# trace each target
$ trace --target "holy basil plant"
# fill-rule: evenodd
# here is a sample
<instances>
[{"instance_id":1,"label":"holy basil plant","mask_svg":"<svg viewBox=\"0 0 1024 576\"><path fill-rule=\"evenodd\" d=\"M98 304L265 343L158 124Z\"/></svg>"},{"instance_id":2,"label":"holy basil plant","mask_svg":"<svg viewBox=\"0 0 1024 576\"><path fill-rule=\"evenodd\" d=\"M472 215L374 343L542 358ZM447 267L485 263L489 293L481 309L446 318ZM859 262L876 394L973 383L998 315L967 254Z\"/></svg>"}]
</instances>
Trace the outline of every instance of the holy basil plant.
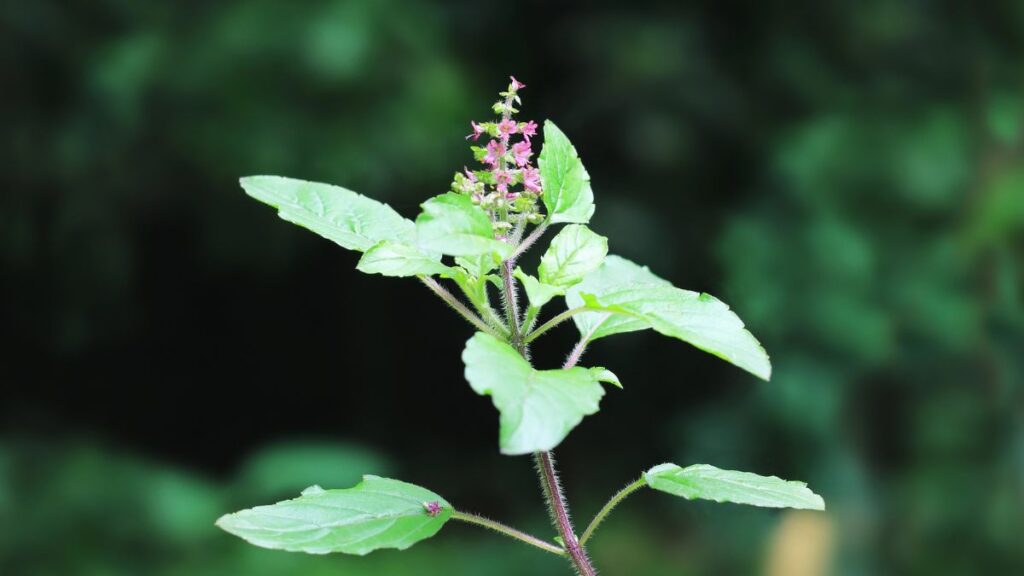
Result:
<instances>
[{"instance_id":1,"label":"holy basil plant","mask_svg":"<svg viewBox=\"0 0 1024 576\"><path fill-rule=\"evenodd\" d=\"M362 255L357 270L391 277L415 277L476 329L461 353L470 390L489 398L498 412L498 448L506 455L533 455L558 538L553 543L457 508L433 491L397 480L368 475L355 487L328 489L313 486L294 499L228 514L217 521L220 527L260 547L319 554L336 552L361 555L382 548L402 549L433 536L450 520L476 524L567 559L580 575L596 574L585 547L597 527L623 498L643 487L685 498L767 507L823 510L823 500L801 483L698 464L684 467L669 463L653 467L612 497L579 537L571 522L551 453L584 418L598 413L607 386L623 387L612 370L578 365L589 342L617 334L649 329L699 348L767 381L772 369L764 349L729 307L711 295L677 288L645 267L608 252L608 240L587 227L595 208L589 175L566 135L549 120L543 125L543 146L533 166L537 123L514 120L523 85L514 79L493 107L496 120L472 124L472 150L481 169L456 173L449 192L426 200L414 222L385 204L341 187L275 176L244 177L240 183L248 195L277 209L279 216ZM537 368L529 361L529 348L539 337L570 319L581 336L561 368ZM534 274L517 266L520 257L555 225L564 225L551 239ZM541 322L544 306L562 297L567 308ZM498 307L491 301L492 290L500 295Z\"/></svg>"}]
</instances>

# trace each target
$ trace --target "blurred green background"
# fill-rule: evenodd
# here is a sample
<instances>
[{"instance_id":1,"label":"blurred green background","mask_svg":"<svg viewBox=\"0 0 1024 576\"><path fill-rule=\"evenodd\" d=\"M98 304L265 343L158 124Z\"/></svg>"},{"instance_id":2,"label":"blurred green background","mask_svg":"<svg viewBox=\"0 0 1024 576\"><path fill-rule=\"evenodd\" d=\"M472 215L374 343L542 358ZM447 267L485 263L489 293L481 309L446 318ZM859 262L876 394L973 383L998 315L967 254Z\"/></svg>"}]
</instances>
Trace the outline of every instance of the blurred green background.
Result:
<instances>
[{"instance_id":1,"label":"blurred green background","mask_svg":"<svg viewBox=\"0 0 1024 576\"><path fill-rule=\"evenodd\" d=\"M769 384L652 332L599 341L587 358L617 371L625 384L557 450L578 523L584 522L614 490L654 463L706 463L806 480L830 503L827 514L791 514L638 495L615 514L593 541L595 562L607 575L959 575L1024 573L1024 5L1020 2L810 2L584 3L385 0L177 2L35 0L0 6L0 75L2 79L0 207L0 575L567 575L563 561L455 524L405 553L382 551L364 558L312 557L254 549L212 526L221 513L291 496L309 484L344 488L364 473L387 474L429 487L458 505L551 537L529 460L497 455L495 411L463 383L459 353L470 331L415 283L357 274L356 256L287 223L242 194L236 177L267 172L341 184L391 203L411 218L421 200L446 189L453 171L472 161L463 137L513 73L526 83L523 118L554 118L573 140L592 176L598 207L592 227L610 237L612 251L648 264L678 285L719 295L736 310L771 352L776 373ZM568 326L537 347L537 365L554 366L573 341Z\"/></svg>"}]
</instances>

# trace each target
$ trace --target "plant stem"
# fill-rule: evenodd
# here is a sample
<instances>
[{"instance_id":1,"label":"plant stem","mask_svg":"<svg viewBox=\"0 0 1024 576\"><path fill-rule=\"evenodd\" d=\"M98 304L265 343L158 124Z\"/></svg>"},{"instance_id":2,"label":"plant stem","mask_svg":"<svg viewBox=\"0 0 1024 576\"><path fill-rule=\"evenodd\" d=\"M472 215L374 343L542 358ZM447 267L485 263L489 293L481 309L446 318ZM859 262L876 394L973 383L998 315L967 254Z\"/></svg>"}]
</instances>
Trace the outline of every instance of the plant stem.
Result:
<instances>
[{"instance_id":1,"label":"plant stem","mask_svg":"<svg viewBox=\"0 0 1024 576\"><path fill-rule=\"evenodd\" d=\"M513 276L513 268L514 264L512 260L506 260L502 263L503 297L508 325L511 332L511 343L525 358L527 355L520 328L519 311L516 291Z\"/></svg>"},{"instance_id":2,"label":"plant stem","mask_svg":"<svg viewBox=\"0 0 1024 576\"><path fill-rule=\"evenodd\" d=\"M586 306L581 306L564 311L555 316L534 330L525 338L524 343L529 343L547 331L575 315L576 314L587 311L589 308Z\"/></svg>"},{"instance_id":3,"label":"plant stem","mask_svg":"<svg viewBox=\"0 0 1024 576\"><path fill-rule=\"evenodd\" d=\"M535 459L540 475L542 485L552 519L560 534L569 557L577 570L580 576L596 576L596 572L574 532L570 518L568 508L561 488L551 452L540 452L535 454Z\"/></svg>"},{"instance_id":4,"label":"plant stem","mask_svg":"<svg viewBox=\"0 0 1024 576\"><path fill-rule=\"evenodd\" d=\"M497 338L503 337L498 333L457 298L449 292L435 280L431 277L427 276L419 276L420 280L435 294L443 300L472 325L481 331L489 334Z\"/></svg>"},{"instance_id":5,"label":"plant stem","mask_svg":"<svg viewBox=\"0 0 1024 576\"><path fill-rule=\"evenodd\" d=\"M458 511L453 511L451 519L460 521L480 526L489 529L543 550L561 556L566 556L566 551L556 545L543 540L498 522L483 517L475 514Z\"/></svg>"},{"instance_id":6,"label":"plant stem","mask_svg":"<svg viewBox=\"0 0 1024 576\"><path fill-rule=\"evenodd\" d=\"M613 496L596 515L587 527L580 539L580 545L584 546L599 525L618 504L632 493L646 486L646 481L642 476L641 478L626 486Z\"/></svg>"},{"instance_id":7,"label":"plant stem","mask_svg":"<svg viewBox=\"0 0 1024 576\"><path fill-rule=\"evenodd\" d=\"M581 358L587 346L589 335L588 336L581 338L573 348L562 367L564 368L570 368L575 366Z\"/></svg>"},{"instance_id":8,"label":"plant stem","mask_svg":"<svg viewBox=\"0 0 1024 576\"><path fill-rule=\"evenodd\" d=\"M538 240L544 233L549 225L549 220L545 219L542 223L535 227L533 231L520 243L508 259L514 262Z\"/></svg>"}]
</instances>

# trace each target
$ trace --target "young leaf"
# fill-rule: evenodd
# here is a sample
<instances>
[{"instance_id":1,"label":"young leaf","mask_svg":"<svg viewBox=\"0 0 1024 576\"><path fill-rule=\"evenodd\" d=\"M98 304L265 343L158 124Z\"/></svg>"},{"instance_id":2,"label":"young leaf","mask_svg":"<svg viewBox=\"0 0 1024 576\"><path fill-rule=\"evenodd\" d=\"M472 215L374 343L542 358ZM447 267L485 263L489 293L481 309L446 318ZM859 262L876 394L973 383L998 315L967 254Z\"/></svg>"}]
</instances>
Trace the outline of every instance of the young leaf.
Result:
<instances>
[{"instance_id":1,"label":"young leaf","mask_svg":"<svg viewBox=\"0 0 1024 576\"><path fill-rule=\"evenodd\" d=\"M348 249L364 252L383 240L412 244L417 240L413 222L402 217L389 206L338 186L275 176L252 176L240 179L240 184L248 195L278 209L279 216L283 219L308 229Z\"/></svg>"},{"instance_id":2,"label":"young leaf","mask_svg":"<svg viewBox=\"0 0 1024 576\"><path fill-rule=\"evenodd\" d=\"M573 224L565 227L553 238L549 247L541 259L538 269L539 282L551 285L566 287L579 283L585 275L598 269L608 252L608 243L606 238L595 233L585 226Z\"/></svg>"},{"instance_id":3,"label":"young leaf","mask_svg":"<svg viewBox=\"0 0 1024 576\"><path fill-rule=\"evenodd\" d=\"M699 464L683 468L667 462L653 468L643 474L647 484L654 489L691 500L700 499L765 507L824 510L825 506L823 499L809 489L805 483L796 481L786 481L773 476L768 477L746 472L723 470L709 465Z\"/></svg>"},{"instance_id":4,"label":"young leaf","mask_svg":"<svg viewBox=\"0 0 1024 576\"><path fill-rule=\"evenodd\" d=\"M500 449L503 454L516 455L549 450L557 446L584 417L599 411L599 401L604 393L601 381L618 383L618 379L606 369L574 367L570 369L536 370L508 344L484 333L477 333L468 341L462 356L465 366L465 377L474 391L481 395L491 395L493 404L500 411Z\"/></svg>"},{"instance_id":5,"label":"young leaf","mask_svg":"<svg viewBox=\"0 0 1024 576\"><path fill-rule=\"evenodd\" d=\"M382 241L374 246L364 254L357 265L358 270L365 273L377 273L386 276L398 277L439 275L448 273L451 269L440 262L442 256L427 254L415 246L389 241Z\"/></svg>"},{"instance_id":6,"label":"young leaf","mask_svg":"<svg viewBox=\"0 0 1024 576\"><path fill-rule=\"evenodd\" d=\"M453 193L447 193L430 199L422 205L423 210L417 219L415 225L420 248L429 252L435 252L455 256L471 256L497 254L503 259L511 253L512 248L509 244L495 239L491 222L486 213L472 202L469 197Z\"/></svg>"},{"instance_id":7,"label":"young leaf","mask_svg":"<svg viewBox=\"0 0 1024 576\"><path fill-rule=\"evenodd\" d=\"M337 552L361 555L382 548L405 549L417 542L435 535L452 515L452 506L433 492L405 482L367 475L360 484L348 489L326 490L314 486L304 491L300 497L266 506L261 506L226 515L216 521L219 527L260 547L318 554Z\"/></svg>"},{"instance_id":8,"label":"young leaf","mask_svg":"<svg viewBox=\"0 0 1024 576\"><path fill-rule=\"evenodd\" d=\"M479 254L481 255L456 257L455 261L457 265L462 267L475 277L481 278L485 276L500 265L500 259L497 259L493 253Z\"/></svg>"},{"instance_id":9,"label":"young leaf","mask_svg":"<svg viewBox=\"0 0 1024 576\"><path fill-rule=\"evenodd\" d=\"M765 380L770 379L771 367L769 359L764 349L727 305L709 295L675 288L649 271L621 258L609 257L603 267L608 266L614 270L599 270L571 289L565 297L570 307L584 304L598 311L579 314L573 317L580 332L591 341L613 334L649 328L667 336L679 339L729 362ZM617 280L614 271L624 272ZM640 280L629 284L620 280Z\"/></svg>"},{"instance_id":10,"label":"young leaf","mask_svg":"<svg viewBox=\"0 0 1024 576\"><path fill-rule=\"evenodd\" d=\"M526 273L517 267L514 271L514 276L521 281L527 294L528 299L531 305L538 308L542 307L554 297L564 295L565 291L563 287L549 285Z\"/></svg>"},{"instance_id":11,"label":"young leaf","mask_svg":"<svg viewBox=\"0 0 1024 576\"><path fill-rule=\"evenodd\" d=\"M544 144L538 159L539 168L544 187L543 200L552 223L588 223L594 211L593 193L589 182L590 178L578 156L576 150L565 135L555 124L548 120L544 125Z\"/></svg>"},{"instance_id":12,"label":"young leaf","mask_svg":"<svg viewBox=\"0 0 1024 576\"><path fill-rule=\"evenodd\" d=\"M490 305L487 293L487 288L488 276L479 277L461 267L448 268L448 270L443 276L454 281L468 298L477 310L486 310Z\"/></svg>"}]
</instances>

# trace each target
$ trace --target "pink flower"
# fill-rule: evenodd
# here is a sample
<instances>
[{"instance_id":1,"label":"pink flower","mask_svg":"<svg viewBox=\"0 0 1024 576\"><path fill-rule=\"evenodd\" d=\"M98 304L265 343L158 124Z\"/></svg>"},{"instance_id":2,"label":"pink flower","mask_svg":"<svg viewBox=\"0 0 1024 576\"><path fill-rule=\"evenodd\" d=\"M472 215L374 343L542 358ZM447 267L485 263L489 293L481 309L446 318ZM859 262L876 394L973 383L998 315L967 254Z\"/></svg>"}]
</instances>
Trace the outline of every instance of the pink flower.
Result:
<instances>
[{"instance_id":1,"label":"pink flower","mask_svg":"<svg viewBox=\"0 0 1024 576\"><path fill-rule=\"evenodd\" d=\"M507 141L510 135L516 133L518 127L517 123L509 119L503 120L498 124L498 131L503 141Z\"/></svg>"},{"instance_id":2,"label":"pink flower","mask_svg":"<svg viewBox=\"0 0 1024 576\"><path fill-rule=\"evenodd\" d=\"M512 174L506 170L497 170L494 172L496 188L500 193L507 193L508 185L512 183Z\"/></svg>"},{"instance_id":3,"label":"pink flower","mask_svg":"<svg viewBox=\"0 0 1024 576\"><path fill-rule=\"evenodd\" d=\"M532 168L526 168L521 171L522 174L523 184L526 189L539 194L542 192L542 185L539 170Z\"/></svg>"},{"instance_id":4,"label":"pink flower","mask_svg":"<svg viewBox=\"0 0 1024 576\"><path fill-rule=\"evenodd\" d=\"M519 126L519 133L521 134L529 141L530 137L536 135L537 124L531 120L531 121L524 123Z\"/></svg>"},{"instance_id":5,"label":"pink flower","mask_svg":"<svg viewBox=\"0 0 1024 576\"><path fill-rule=\"evenodd\" d=\"M477 182L477 177L475 173L471 171L469 171L464 165L464 172L467 178L470 182Z\"/></svg>"},{"instance_id":6,"label":"pink flower","mask_svg":"<svg viewBox=\"0 0 1024 576\"><path fill-rule=\"evenodd\" d=\"M490 140L486 147L486 154L483 159L484 162L492 165L493 166L497 166L506 153L506 149L504 144L495 140Z\"/></svg>"},{"instance_id":7,"label":"pink flower","mask_svg":"<svg viewBox=\"0 0 1024 576\"><path fill-rule=\"evenodd\" d=\"M529 159L532 154L531 145L529 141L524 141L516 143L511 147L515 163L520 167L525 166L529 161Z\"/></svg>"},{"instance_id":8,"label":"pink flower","mask_svg":"<svg viewBox=\"0 0 1024 576\"><path fill-rule=\"evenodd\" d=\"M486 127L471 120L471 125L474 132L466 136L466 140L471 139L476 142L479 139L480 135L486 132Z\"/></svg>"},{"instance_id":9,"label":"pink flower","mask_svg":"<svg viewBox=\"0 0 1024 576\"><path fill-rule=\"evenodd\" d=\"M510 76L512 88L512 91L517 91L526 87L526 85L516 80L514 76Z\"/></svg>"}]
</instances>

